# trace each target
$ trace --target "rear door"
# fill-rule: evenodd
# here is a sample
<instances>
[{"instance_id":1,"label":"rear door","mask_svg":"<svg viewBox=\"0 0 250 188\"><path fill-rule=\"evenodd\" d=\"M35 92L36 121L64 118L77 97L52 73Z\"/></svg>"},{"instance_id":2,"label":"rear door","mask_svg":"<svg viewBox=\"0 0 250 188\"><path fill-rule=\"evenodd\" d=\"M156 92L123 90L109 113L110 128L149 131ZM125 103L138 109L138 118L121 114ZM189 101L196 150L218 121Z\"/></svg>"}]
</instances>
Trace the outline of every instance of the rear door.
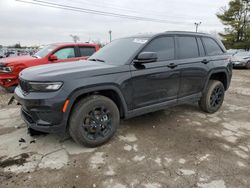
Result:
<instances>
[{"instance_id":1,"label":"rear door","mask_svg":"<svg viewBox=\"0 0 250 188\"><path fill-rule=\"evenodd\" d=\"M205 51L201 39L198 37L193 36L189 35L178 35L177 37L176 35L177 45L177 57L178 61L177 63L180 69L181 69L180 88L178 95L178 99L180 103L182 99L185 100L190 97L192 97L191 98L200 96L204 85L206 81L206 77L210 68L208 68L212 65L208 62L210 62L210 58L205 55Z\"/></svg>"},{"instance_id":2,"label":"rear door","mask_svg":"<svg viewBox=\"0 0 250 188\"><path fill-rule=\"evenodd\" d=\"M131 64L131 70L133 90L133 103L134 109L136 109L166 102L175 103L177 102L177 96L179 85L180 72L179 68L174 66L175 61L175 41L173 36L162 36L152 40L141 52L156 52L158 56L158 60L156 62L148 63L143 64L139 66L136 64Z\"/></svg>"},{"instance_id":3,"label":"rear door","mask_svg":"<svg viewBox=\"0 0 250 188\"><path fill-rule=\"evenodd\" d=\"M78 53L79 55L78 54L79 59L83 59L84 60L91 56L92 55L96 52L96 47L94 46L77 46Z\"/></svg>"}]
</instances>

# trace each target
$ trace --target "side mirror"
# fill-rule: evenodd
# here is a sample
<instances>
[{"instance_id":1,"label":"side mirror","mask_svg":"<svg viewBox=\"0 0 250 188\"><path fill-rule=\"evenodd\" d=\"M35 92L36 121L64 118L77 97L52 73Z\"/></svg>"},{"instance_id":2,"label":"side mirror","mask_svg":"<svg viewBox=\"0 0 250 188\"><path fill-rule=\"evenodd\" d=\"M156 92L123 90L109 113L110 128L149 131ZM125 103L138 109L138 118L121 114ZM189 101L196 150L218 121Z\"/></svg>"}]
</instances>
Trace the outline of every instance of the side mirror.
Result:
<instances>
[{"instance_id":1,"label":"side mirror","mask_svg":"<svg viewBox=\"0 0 250 188\"><path fill-rule=\"evenodd\" d=\"M155 52L141 52L134 61L136 63L142 64L145 63L149 63L157 61L158 57L157 58L157 53Z\"/></svg>"},{"instance_id":2,"label":"side mirror","mask_svg":"<svg viewBox=\"0 0 250 188\"><path fill-rule=\"evenodd\" d=\"M54 61L58 60L57 56L55 55L51 55L49 58L50 61Z\"/></svg>"}]
</instances>

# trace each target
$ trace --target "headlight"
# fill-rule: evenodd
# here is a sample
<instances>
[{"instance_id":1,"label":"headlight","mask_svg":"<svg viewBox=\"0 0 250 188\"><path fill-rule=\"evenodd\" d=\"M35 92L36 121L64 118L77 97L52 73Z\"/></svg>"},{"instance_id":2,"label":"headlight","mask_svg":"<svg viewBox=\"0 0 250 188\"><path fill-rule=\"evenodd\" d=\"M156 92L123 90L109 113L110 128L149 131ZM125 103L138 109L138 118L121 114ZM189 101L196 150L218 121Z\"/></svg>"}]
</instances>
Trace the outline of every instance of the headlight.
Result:
<instances>
[{"instance_id":1,"label":"headlight","mask_svg":"<svg viewBox=\"0 0 250 188\"><path fill-rule=\"evenodd\" d=\"M0 67L0 72L7 73L12 72L12 68L11 67L7 67L4 66Z\"/></svg>"},{"instance_id":2,"label":"headlight","mask_svg":"<svg viewBox=\"0 0 250 188\"><path fill-rule=\"evenodd\" d=\"M30 91L46 92L47 91L56 91L60 89L63 84L62 82L49 82L45 83L41 82L29 82Z\"/></svg>"}]
</instances>

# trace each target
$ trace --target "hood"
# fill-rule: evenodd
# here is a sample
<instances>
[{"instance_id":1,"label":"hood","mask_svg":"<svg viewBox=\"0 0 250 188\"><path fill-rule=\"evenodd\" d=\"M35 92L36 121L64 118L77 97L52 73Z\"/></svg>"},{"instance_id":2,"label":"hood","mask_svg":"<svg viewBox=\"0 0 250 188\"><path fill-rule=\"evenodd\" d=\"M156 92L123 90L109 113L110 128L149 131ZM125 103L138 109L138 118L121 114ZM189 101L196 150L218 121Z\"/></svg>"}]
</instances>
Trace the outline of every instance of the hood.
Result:
<instances>
[{"instance_id":1,"label":"hood","mask_svg":"<svg viewBox=\"0 0 250 188\"><path fill-rule=\"evenodd\" d=\"M107 74L110 69L110 68L117 67L114 65L106 64L102 62L86 61L87 60L83 61L69 62L63 63L59 63L43 65L28 68L24 70L20 73L20 77L25 80L32 81L66 81L69 79L74 79L86 77L90 77L105 74Z\"/></svg>"},{"instance_id":2,"label":"hood","mask_svg":"<svg viewBox=\"0 0 250 188\"><path fill-rule=\"evenodd\" d=\"M30 56L26 55L28 56L22 56L12 57L4 58L0 59L0 64L10 64L14 65L12 64L17 64L21 63L25 61L33 60L36 58L31 56Z\"/></svg>"}]
</instances>

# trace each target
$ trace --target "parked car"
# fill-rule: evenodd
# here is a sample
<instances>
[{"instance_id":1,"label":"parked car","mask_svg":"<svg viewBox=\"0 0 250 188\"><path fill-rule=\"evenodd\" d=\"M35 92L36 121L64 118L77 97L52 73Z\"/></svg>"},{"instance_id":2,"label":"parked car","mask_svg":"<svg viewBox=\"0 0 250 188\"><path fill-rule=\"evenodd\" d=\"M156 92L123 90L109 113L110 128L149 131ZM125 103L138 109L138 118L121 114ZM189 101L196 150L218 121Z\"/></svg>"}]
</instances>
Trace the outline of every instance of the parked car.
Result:
<instances>
[{"instance_id":1,"label":"parked car","mask_svg":"<svg viewBox=\"0 0 250 188\"><path fill-rule=\"evenodd\" d=\"M247 52L239 52L234 55L233 55L231 59L234 67L241 67L245 68L250 69L250 53L249 51Z\"/></svg>"},{"instance_id":2,"label":"parked car","mask_svg":"<svg viewBox=\"0 0 250 188\"><path fill-rule=\"evenodd\" d=\"M108 141L116 132L121 117L125 119L188 102L198 102L203 112L212 113L218 111L223 102L225 92L229 87L232 75L232 65L222 43L210 35L206 34L187 32L167 32L154 35L141 35L115 40L90 57L85 63L79 62L40 66L26 69L20 73L20 84L15 91L15 98L22 106L21 114L30 129L45 132L68 132L77 143L92 147L98 146Z\"/></svg>"},{"instance_id":3,"label":"parked car","mask_svg":"<svg viewBox=\"0 0 250 188\"><path fill-rule=\"evenodd\" d=\"M5 56L4 52L1 50L0 51L0 58L4 58Z\"/></svg>"},{"instance_id":4,"label":"parked car","mask_svg":"<svg viewBox=\"0 0 250 188\"><path fill-rule=\"evenodd\" d=\"M227 49L227 53L231 55L234 55L240 52L245 52L245 50L243 49L229 49L228 51Z\"/></svg>"},{"instance_id":5,"label":"parked car","mask_svg":"<svg viewBox=\"0 0 250 188\"><path fill-rule=\"evenodd\" d=\"M8 51L5 53L5 57L14 57L18 56L18 53L15 51Z\"/></svg>"},{"instance_id":6,"label":"parked car","mask_svg":"<svg viewBox=\"0 0 250 188\"><path fill-rule=\"evenodd\" d=\"M35 54L31 56L27 55L28 56L21 56L10 58L4 58L0 60L0 86L1 86L10 91L18 84L18 76L21 71L26 68L29 67L46 64L52 64L62 62L68 62L86 59L98 50L99 50L99 46L95 44L81 43L57 43L55 44L51 44L46 46Z\"/></svg>"}]
</instances>

